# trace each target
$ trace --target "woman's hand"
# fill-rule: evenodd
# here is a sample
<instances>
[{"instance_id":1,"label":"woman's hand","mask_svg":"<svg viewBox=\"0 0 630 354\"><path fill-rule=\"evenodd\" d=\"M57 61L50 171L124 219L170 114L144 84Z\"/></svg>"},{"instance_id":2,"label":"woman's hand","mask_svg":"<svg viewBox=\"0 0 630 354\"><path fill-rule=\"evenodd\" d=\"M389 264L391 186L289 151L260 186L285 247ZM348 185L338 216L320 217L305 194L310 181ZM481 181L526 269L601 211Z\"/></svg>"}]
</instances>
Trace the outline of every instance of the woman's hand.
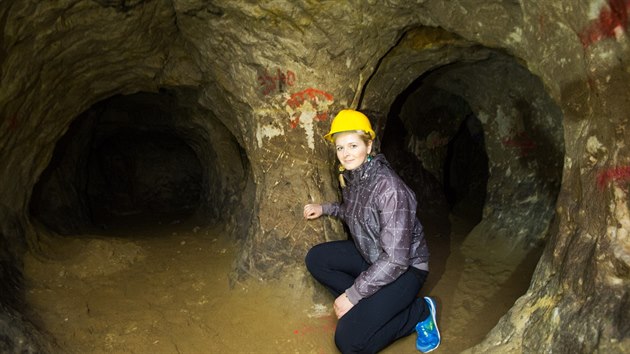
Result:
<instances>
[{"instance_id":1,"label":"woman's hand","mask_svg":"<svg viewBox=\"0 0 630 354\"><path fill-rule=\"evenodd\" d=\"M350 301L345 293L342 293L340 296L335 299L334 304L334 308L337 318L339 319L344 315L354 306Z\"/></svg>"},{"instance_id":2,"label":"woman's hand","mask_svg":"<svg viewBox=\"0 0 630 354\"><path fill-rule=\"evenodd\" d=\"M322 206L319 204L308 204L304 206L304 213L303 211L304 218L309 219L315 219L321 216L323 211L322 210Z\"/></svg>"}]
</instances>

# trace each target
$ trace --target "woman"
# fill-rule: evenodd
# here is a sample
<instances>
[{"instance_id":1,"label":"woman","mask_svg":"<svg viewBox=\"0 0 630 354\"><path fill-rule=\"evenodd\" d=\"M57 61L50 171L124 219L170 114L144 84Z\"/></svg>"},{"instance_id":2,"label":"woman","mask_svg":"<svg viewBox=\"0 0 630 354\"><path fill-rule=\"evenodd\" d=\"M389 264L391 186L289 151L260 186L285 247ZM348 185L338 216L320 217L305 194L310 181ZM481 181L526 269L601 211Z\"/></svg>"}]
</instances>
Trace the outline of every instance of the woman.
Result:
<instances>
[{"instance_id":1,"label":"woman","mask_svg":"<svg viewBox=\"0 0 630 354\"><path fill-rule=\"evenodd\" d=\"M383 155L370 156L375 136L367 116L355 110L341 110L333 120L330 131L325 138L334 143L340 164L343 203L308 204L304 206L304 218L311 220L327 214L342 219L348 227L353 240L327 242L314 246L306 255L306 265L312 276L329 289L336 298L333 307L338 320L334 341L342 353L376 353L399 338L412 334L415 328L418 334L416 344L418 351L427 352L437 348L441 340L436 323L436 310L434 301L430 298L416 298L428 274L429 255L421 224L416 217L416 204L415 194L394 172Z\"/></svg>"}]
</instances>

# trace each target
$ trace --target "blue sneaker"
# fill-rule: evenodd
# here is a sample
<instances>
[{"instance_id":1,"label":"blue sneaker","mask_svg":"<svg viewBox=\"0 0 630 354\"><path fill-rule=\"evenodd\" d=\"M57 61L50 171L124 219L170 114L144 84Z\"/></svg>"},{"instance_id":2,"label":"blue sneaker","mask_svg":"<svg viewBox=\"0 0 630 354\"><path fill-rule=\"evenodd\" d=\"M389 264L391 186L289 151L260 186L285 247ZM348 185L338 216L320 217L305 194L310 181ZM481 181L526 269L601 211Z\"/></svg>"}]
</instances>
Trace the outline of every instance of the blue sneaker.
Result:
<instances>
[{"instance_id":1,"label":"blue sneaker","mask_svg":"<svg viewBox=\"0 0 630 354\"><path fill-rule=\"evenodd\" d=\"M431 314L427 318L417 324L415 328L418 334L416 344L417 349L423 353L427 353L437 348L442 340L437 326L436 311L435 301L429 297L424 297L424 300L429 308Z\"/></svg>"}]
</instances>

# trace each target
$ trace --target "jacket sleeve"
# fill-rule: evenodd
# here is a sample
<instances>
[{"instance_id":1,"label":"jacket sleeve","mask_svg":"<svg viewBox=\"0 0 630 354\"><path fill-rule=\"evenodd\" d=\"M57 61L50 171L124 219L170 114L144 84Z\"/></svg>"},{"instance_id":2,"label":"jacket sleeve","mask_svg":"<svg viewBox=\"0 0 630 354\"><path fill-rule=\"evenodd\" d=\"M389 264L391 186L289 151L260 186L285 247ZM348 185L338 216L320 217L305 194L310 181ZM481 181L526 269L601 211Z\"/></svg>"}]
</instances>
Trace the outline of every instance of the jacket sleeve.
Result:
<instances>
[{"instance_id":1,"label":"jacket sleeve","mask_svg":"<svg viewBox=\"0 0 630 354\"><path fill-rule=\"evenodd\" d=\"M379 245L382 251L376 261L356 278L354 284L346 290L346 294L351 302L355 304L361 299L370 296L384 286L394 281L407 270L410 262L409 257L412 239L412 234L416 216L416 200L399 182L384 188L377 200L380 218L380 226Z\"/></svg>"},{"instance_id":2,"label":"jacket sleeve","mask_svg":"<svg viewBox=\"0 0 630 354\"><path fill-rule=\"evenodd\" d=\"M337 202L332 202L334 203L326 203L322 204L322 212L324 215L328 215L332 216L337 217L339 218L341 214L340 212L341 208L341 204Z\"/></svg>"}]
</instances>

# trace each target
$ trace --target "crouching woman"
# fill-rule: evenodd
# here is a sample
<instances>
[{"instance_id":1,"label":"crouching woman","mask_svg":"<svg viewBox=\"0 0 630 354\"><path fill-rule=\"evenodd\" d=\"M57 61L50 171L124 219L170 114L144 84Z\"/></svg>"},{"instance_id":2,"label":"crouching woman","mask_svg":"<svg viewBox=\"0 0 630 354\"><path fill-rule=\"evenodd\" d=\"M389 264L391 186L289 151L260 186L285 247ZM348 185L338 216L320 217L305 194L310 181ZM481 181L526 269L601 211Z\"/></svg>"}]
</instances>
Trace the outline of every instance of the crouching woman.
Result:
<instances>
[{"instance_id":1,"label":"crouching woman","mask_svg":"<svg viewBox=\"0 0 630 354\"><path fill-rule=\"evenodd\" d=\"M416 198L414 193L399 177L382 154L371 155L375 135L368 118L360 112L353 110L342 110L335 117L325 138L333 143L341 166L342 202L304 205L304 217L310 220L325 215L340 218L347 226L351 235L351 240L327 242L314 246L306 255L306 266L314 278L330 290L335 298L333 307L338 320L335 335L335 342L341 353L376 353L398 339L410 335L414 330L418 333L416 344L417 349L425 353L434 350L440 343L440 336L436 323L436 304L430 297L418 298L418 294L428 275L429 254L422 227L416 216Z\"/></svg>"}]
</instances>

